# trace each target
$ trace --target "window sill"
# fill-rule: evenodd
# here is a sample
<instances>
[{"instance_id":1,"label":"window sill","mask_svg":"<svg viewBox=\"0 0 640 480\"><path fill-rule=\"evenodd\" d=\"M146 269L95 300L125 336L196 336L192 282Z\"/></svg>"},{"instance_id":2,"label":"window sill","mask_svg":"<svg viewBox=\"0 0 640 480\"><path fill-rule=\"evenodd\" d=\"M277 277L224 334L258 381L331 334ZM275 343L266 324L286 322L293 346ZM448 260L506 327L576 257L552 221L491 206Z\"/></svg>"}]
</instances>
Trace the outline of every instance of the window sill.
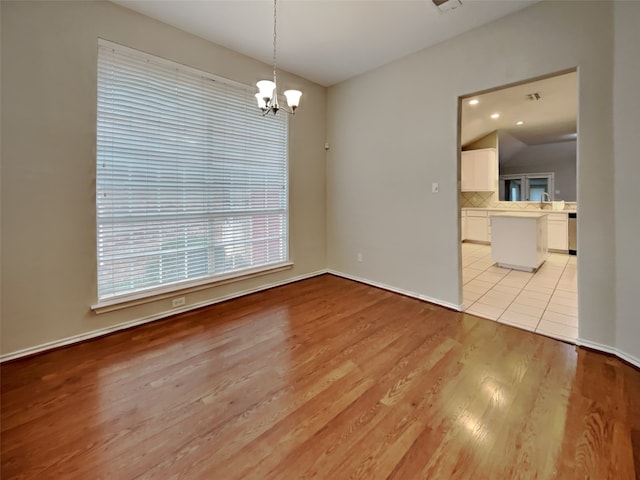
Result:
<instances>
[{"instance_id":1,"label":"window sill","mask_svg":"<svg viewBox=\"0 0 640 480\"><path fill-rule=\"evenodd\" d=\"M194 281L154 289L134 294L115 297L106 299L91 306L91 308L96 314L100 314L153 302L210 288L282 271L290 269L294 266L292 262L286 262L257 269L244 270L212 278L211 277Z\"/></svg>"}]
</instances>

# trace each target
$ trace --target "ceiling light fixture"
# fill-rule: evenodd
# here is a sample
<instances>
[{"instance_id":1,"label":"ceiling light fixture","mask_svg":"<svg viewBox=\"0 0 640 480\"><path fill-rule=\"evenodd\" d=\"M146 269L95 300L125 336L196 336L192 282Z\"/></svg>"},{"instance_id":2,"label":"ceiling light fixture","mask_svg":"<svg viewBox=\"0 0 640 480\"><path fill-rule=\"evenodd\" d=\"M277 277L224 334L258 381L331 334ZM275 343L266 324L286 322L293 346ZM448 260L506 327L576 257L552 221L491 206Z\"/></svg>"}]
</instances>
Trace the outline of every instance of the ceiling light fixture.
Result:
<instances>
[{"instance_id":1,"label":"ceiling light fixture","mask_svg":"<svg viewBox=\"0 0 640 480\"><path fill-rule=\"evenodd\" d=\"M260 80L256 85L260 91L255 94L258 104L264 116L271 112L275 115L281 109L290 114L294 114L299 104L302 92L295 90L288 90L284 92L290 110L280 106L278 103L277 80L276 75L276 54L277 36L276 32L277 22L277 0L274 0L273 31L273 81L267 80Z\"/></svg>"},{"instance_id":2,"label":"ceiling light fixture","mask_svg":"<svg viewBox=\"0 0 640 480\"><path fill-rule=\"evenodd\" d=\"M492 119L496 119L500 117L500 114L499 113L495 113L491 115L491 117Z\"/></svg>"},{"instance_id":3,"label":"ceiling light fixture","mask_svg":"<svg viewBox=\"0 0 640 480\"><path fill-rule=\"evenodd\" d=\"M524 124L524 123L523 121L519 121L515 124L519 126Z\"/></svg>"},{"instance_id":4,"label":"ceiling light fixture","mask_svg":"<svg viewBox=\"0 0 640 480\"><path fill-rule=\"evenodd\" d=\"M468 102L469 105L477 105L479 102L479 100L477 99L473 99Z\"/></svg>"}]
</instances>

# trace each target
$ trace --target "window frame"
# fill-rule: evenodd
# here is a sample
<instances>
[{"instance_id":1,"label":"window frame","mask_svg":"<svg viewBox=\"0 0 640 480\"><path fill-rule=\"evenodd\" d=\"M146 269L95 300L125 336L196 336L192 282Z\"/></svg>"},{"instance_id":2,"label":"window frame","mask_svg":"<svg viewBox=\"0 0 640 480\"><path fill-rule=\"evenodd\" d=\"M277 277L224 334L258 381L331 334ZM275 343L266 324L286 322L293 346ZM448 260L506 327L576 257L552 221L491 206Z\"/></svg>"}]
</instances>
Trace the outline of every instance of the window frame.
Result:
<instances>
[{"instance_id":1,"label":"window frame","mask_svg":"<svg viewBox=\"0 0 640 480\"><path fill-rule=\"evenodd\" d=\"M517 201L526 202L536 202L539 200L530 200L530 179L547 179L548 193L550 197L550 201L553 201L555 196L555 176L554 172L543 172L541 173L523 173L499 175L499 201L515 202L512 200L506 200L506 180L521 180L522 199Z\"/></svg>"},{"instance_id":2,"label":"window frame","mask_svg":"<svg viewBox=\"0 0 640 480\"><path fill-rule=\"evenodd\" d=\"M101 313L174 296L178 293L183 294L203 290L208 288L289 269L294 266L290 256L291 210L290 187L290 124L287 120L284 126L285 143L283 147L285 155L284 162L284 208L283 217L285 224L283 246L284 257L279 261L247 268L234 270L176 282L162 284L114 295L99 297L98 284L96 282L96 303L90 307L97 313ZM255 89L245 84L214 75L188 66L99 38L96 53L102 48L113 49L167 67L178 69L187 74L197 76L250 92ZM96 281L98 282L100 270L99 241L99 231L98 200L96 195L95 213L96 217ZM98 124L99 120L98 93L98 81L96 87L96 155L95 159L96 173L96 194L98 187ZM101 62L96 55L96 76ZM256 106L256 116L262 115ZM229 214L234 212L226 210Z\"/></svg>"}]
</instances>

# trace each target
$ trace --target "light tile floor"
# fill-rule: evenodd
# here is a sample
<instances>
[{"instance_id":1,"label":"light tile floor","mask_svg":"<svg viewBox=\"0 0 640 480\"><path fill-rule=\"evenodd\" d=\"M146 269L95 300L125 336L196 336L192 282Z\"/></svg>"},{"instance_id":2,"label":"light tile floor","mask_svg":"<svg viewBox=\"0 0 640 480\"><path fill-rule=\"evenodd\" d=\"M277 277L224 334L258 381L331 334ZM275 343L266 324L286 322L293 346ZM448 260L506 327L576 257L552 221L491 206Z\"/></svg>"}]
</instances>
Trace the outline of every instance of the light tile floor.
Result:
<instances>
[{"instance_id":1,"label":"light tile floor","mask_svg":"<svg viewBox=\"0 0 640 480\"><path fill-rule=\"evenodd\" d=\"M491 257L491 246L463 242L462 247L463 279L463 310L469 313L562 340L575 343L578 332L577 289L577 257L565 254L551 253L545 263L534 273L525 272L497 267Z\"/></svg>"}]
</instances>

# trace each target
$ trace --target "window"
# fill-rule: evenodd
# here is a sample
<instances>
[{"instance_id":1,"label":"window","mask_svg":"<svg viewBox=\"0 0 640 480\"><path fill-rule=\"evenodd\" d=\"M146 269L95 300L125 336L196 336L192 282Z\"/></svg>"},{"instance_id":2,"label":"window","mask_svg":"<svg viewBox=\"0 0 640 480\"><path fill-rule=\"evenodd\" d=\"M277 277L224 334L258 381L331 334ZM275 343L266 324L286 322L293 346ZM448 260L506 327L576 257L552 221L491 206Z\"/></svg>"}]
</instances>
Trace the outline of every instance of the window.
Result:
<instances>
[{"instance_id":1,"label":"window","mask_svg":"<svg viewBox=\"0 0 640 480\"><path fill-rule=\"evenodd\" d=\"M286 262L288 255L288 115L263 117L256 107L253 89L108 42L100 41L98 54L97 147L97 184L96 188L98 287L99 301L147 291L150 295L159 287L182 287L214 280L221 276L273 267Z\"/></svg>"},{"instance_id":2,"label":"window","mask_svg":"<svg viewBox=\"0 0 640 480\"><path fill-rule=\"evenodd\" d=\"M549 173L521 174L500 175L499 179L500 181L499 197L500 201L536 201L548 200L550 201L554 199L554 172ZM550 197L542 198L545 193Z\"/></svg>"}]
</instances>

